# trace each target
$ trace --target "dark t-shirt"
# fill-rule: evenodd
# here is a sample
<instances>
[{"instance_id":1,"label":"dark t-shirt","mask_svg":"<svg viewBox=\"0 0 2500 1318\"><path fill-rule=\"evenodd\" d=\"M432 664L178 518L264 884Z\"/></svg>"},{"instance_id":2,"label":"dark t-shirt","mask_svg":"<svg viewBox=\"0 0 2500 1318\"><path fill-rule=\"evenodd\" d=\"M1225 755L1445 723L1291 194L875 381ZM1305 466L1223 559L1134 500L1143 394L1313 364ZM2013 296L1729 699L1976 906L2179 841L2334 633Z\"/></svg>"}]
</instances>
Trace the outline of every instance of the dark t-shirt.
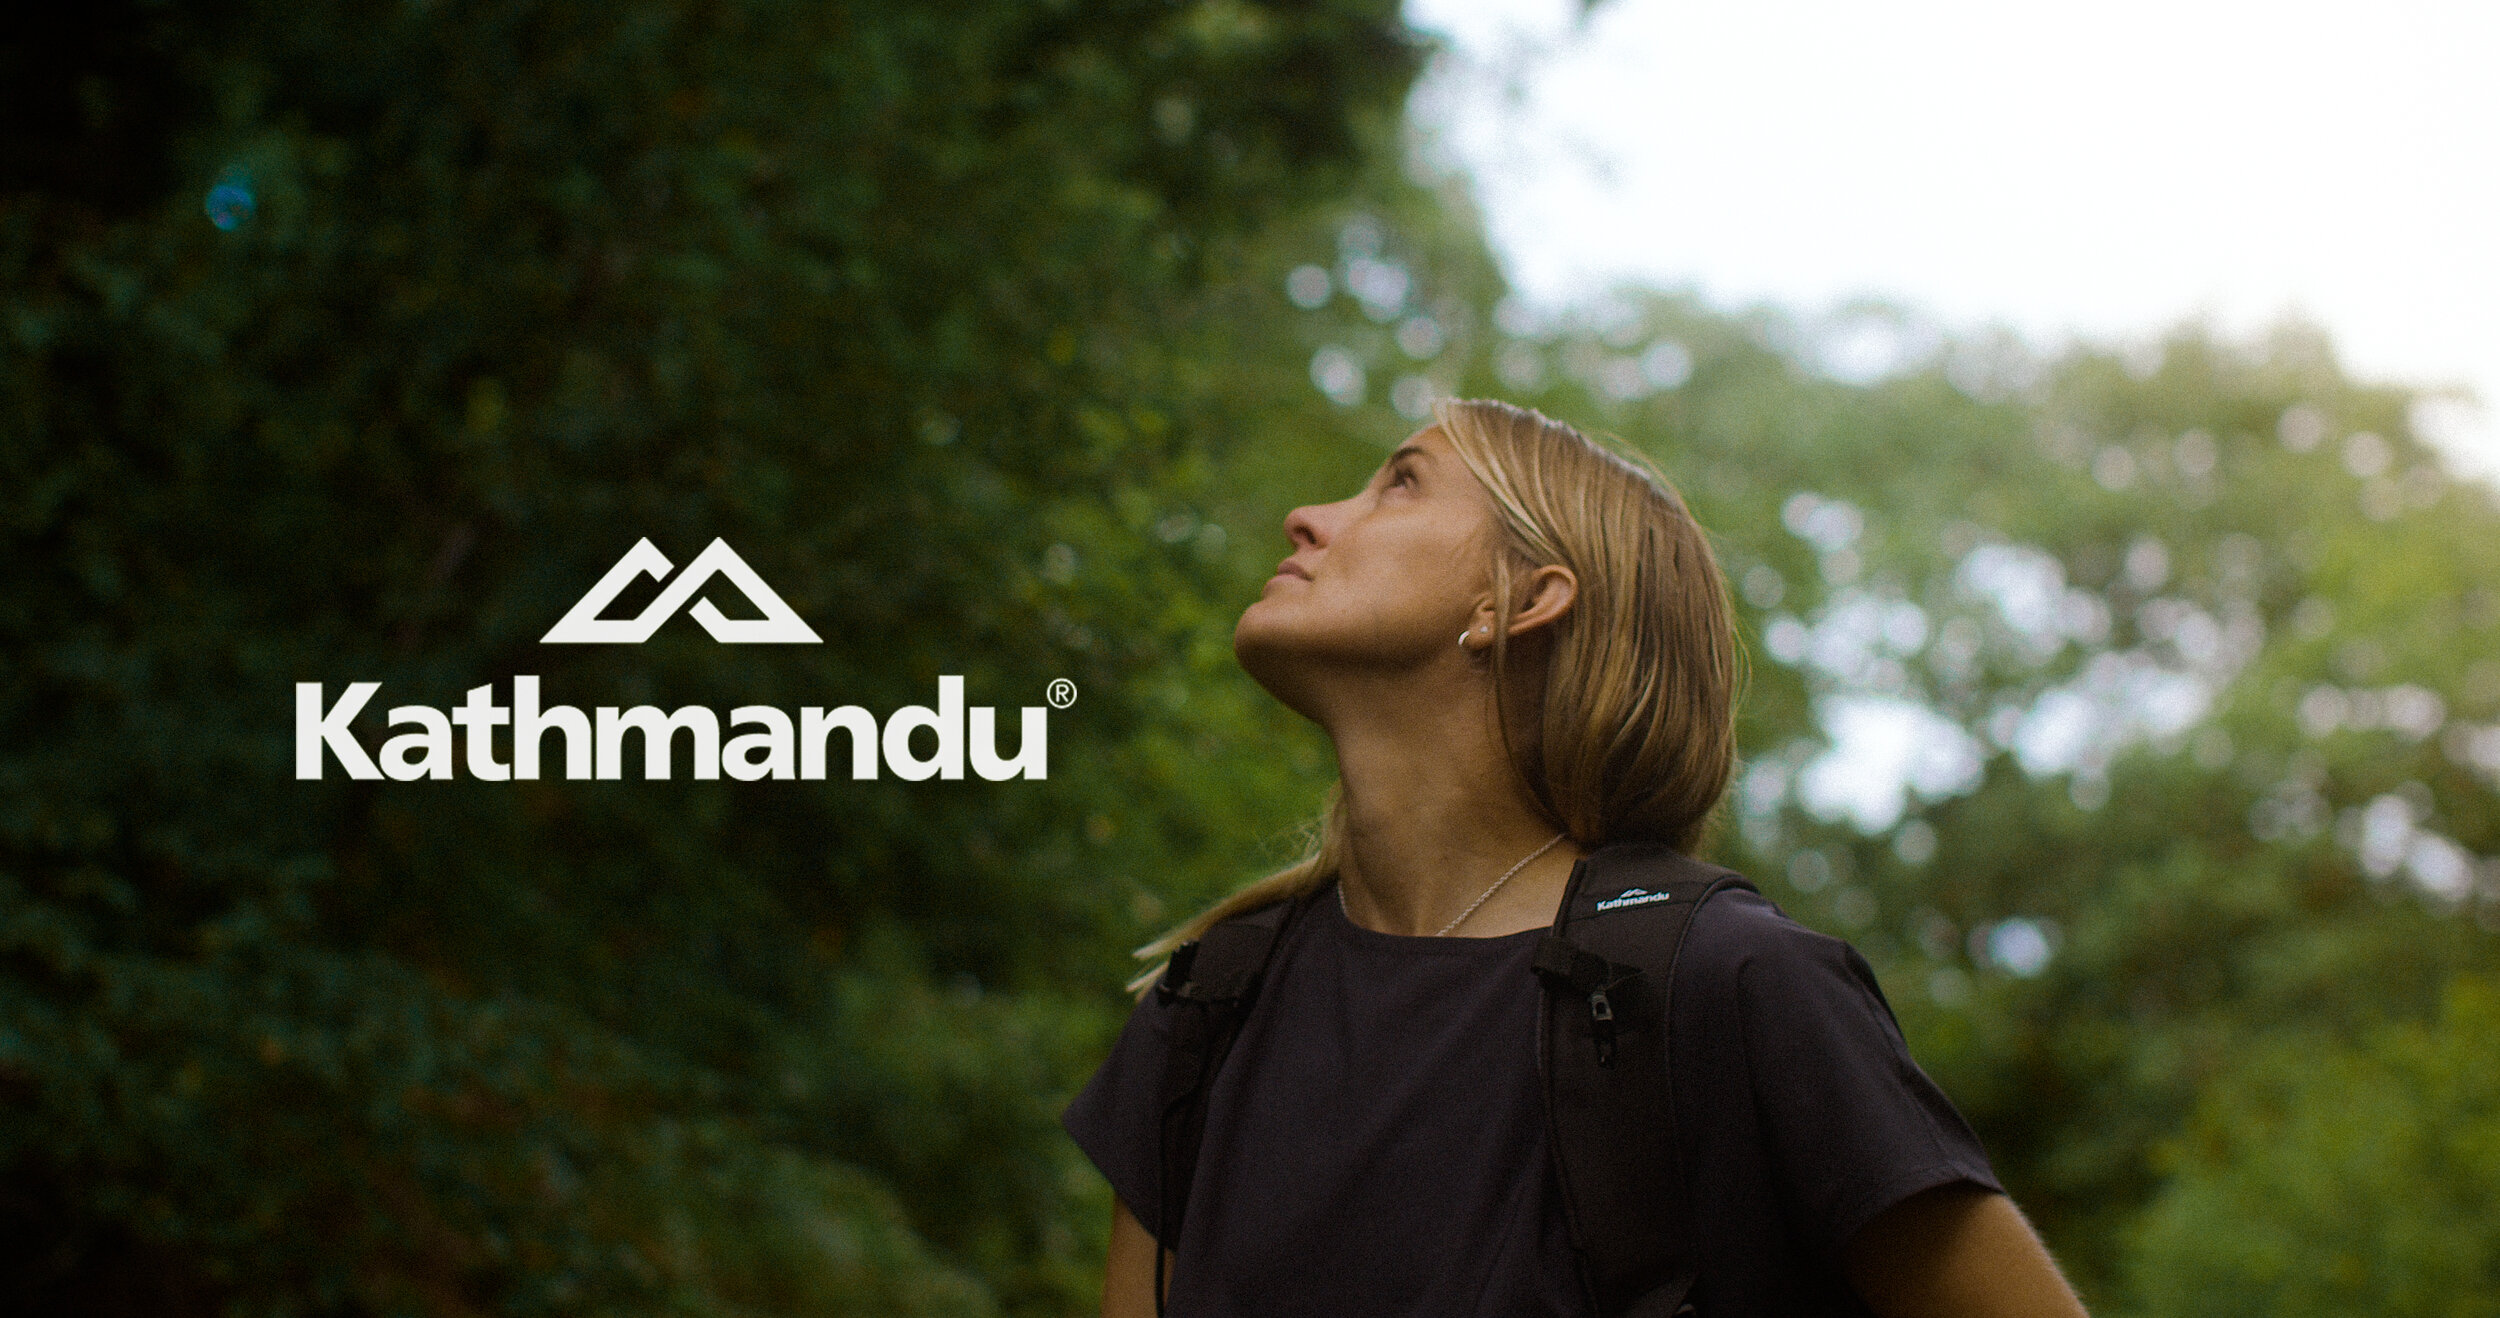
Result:
<instances>
[{"instance_id":1,"label":"dark t-shirt","mask_svg":"<svg viewBox=\"0 0 2500 1318\"><path fill-rule=\"evenodd\" d=\"M1550 1161L1535 1052L1540 991L1529 961L1541 929L1487 939L1392 936L1354 926L1325 891L1290 927L1208 1100L1206 1133L1172 1271L1172 1317L1586 1315ZM1998 1189L1977 1138L1912 1060L1869 967L1846 943L1799 927L1758 894L1727 890L1698 911L1675 974L1669 1037L1678 1131L1690 1168L1701 1282L1693 1298L1701 1318L1865 1313L1840 1277L1841 1247L1873 1217L1917 1191L1960 1181ZM1150 1231L1158 1221L1157 1116L1167 1012L1150 994L1135 1010L1109 1058L1063 1116L1065 1127Z\"/></svg>"}]
</instances>

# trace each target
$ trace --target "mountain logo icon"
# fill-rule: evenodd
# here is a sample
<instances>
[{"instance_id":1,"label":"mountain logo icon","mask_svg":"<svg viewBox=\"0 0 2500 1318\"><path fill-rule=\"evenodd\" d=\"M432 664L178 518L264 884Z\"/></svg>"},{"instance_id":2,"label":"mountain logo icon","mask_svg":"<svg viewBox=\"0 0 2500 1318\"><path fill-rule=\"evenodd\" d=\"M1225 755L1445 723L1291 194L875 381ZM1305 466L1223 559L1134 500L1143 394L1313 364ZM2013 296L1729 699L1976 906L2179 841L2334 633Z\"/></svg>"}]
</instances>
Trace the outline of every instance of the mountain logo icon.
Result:
<instances>
[{"instance_id":1,"label":"mountain logo icon","mask_svg":"<svg viewBox=\"0 0 2500 1318\"><path fill-rule=\"evenodd\" d=\"M821 639L724 540L715 538L674 580L667 580L674 564L646 538L640 539L541 639L541 644L640 644L648 639L713 577L727 577L764 616L760 619L733 620L724 616L709 599L694 601L691 615L718 642L732 644L781 643L821 643ZM599 616L638 576L668 581L663 591L637 616L630 619L604 619Z\"/></svg>"}]
</instances>

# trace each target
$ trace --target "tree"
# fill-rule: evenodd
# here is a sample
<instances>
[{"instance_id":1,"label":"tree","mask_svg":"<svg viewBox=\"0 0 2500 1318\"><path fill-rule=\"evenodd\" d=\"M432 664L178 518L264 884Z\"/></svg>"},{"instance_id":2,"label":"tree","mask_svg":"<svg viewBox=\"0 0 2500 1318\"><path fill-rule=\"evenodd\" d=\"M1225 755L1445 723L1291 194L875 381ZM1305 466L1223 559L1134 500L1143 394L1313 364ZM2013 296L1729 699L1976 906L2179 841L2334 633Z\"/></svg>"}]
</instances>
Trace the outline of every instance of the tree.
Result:
<instances>
[{"instance_id":1,"label":"tree","mask_svg":"<svg viewBox=\"0 0 2500 1318\"><path fill-rule=\"evenodd\" d=\"M2488 977L2465 977L2450 985L2437 1019L2382 1027L2357 1047L2326 1040L2275 1045L2239 1060L2208 1090L2187 1132L2165 1146L2173 1177L2134 1230L2129 1270L2146 1313L2382 1314L2460 1317L2500 1313L2500 1077L2489 1042L2500 1025L2500 994Z\"/></svg>"},{"instance_id":2,"label":"tree","mask_svg":"<svg viewBox=\"0 0 2500 1318\"><path fill-rule=\"evenodd\" d=\"M1196 542L1153 534L1204 473L1207 362L1173 350L1268 224L1334 195L1377 147L1418 62L1392 6L511 3L172 6L136 1L53 16L14 51L9 132L30 163L0 202L8 550L0 654L0 1058L9 1268L31 1303L89 1311L1056 1312L1083 1308L1102 1204L1051 1120L1111 1022L1103 965L1133 925L1138 874L1182 864L1201 795L1170 790L1172 748L1228 727L1172 715L1163 667L1224 579ZM373 782L293 777L293 684L382 683L357 733L378 745L385 711L542 677L548 701L611 706L929 704L946 672L1006 718L1067 677L1083 697L1054 720L1043 782ZM538 636L641 537L681 563L724 538L828 640L818 647L716 647L684 618L641 647L539 647Z\"/></svg>"}]
</instances>

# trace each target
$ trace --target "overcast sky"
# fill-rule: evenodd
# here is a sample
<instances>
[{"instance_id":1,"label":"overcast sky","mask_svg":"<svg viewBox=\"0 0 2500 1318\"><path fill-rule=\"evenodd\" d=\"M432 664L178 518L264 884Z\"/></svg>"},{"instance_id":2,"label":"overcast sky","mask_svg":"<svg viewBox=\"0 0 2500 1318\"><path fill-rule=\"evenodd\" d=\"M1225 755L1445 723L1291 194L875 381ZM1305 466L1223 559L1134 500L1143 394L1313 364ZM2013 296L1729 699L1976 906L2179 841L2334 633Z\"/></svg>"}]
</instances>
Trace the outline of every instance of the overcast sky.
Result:
<instances>
[{"instance_id":1,"label":"overcast sky","mask_svg":"<svg viewBox=\"0 0 2500 1318\"><path fill-rule=\"evenodd\" d=\"M1693 288L1722 306L1766 299L1811 314L1863 295L1905 302L1955 329L2002 322L2047 346L2074 332L2105 341L2149 338L2193 315L2242 335L2290 310L2328 328L2352 370L2368 378L2465 385L2500 403L2500 3L2409 0L2327 6L2287 0L2105 0L2086 6L1985 0L1610 0L1582 27L1574 0L1408 0L1410 21L1453 38L1458 55L1426 83L1416 106L1451 158L1475 175L1496 247L1522 293L1550 305L1622 279ZM2500 407L2429 418L2462 467L2500 474Z\"/></svg>"}]
</instances>

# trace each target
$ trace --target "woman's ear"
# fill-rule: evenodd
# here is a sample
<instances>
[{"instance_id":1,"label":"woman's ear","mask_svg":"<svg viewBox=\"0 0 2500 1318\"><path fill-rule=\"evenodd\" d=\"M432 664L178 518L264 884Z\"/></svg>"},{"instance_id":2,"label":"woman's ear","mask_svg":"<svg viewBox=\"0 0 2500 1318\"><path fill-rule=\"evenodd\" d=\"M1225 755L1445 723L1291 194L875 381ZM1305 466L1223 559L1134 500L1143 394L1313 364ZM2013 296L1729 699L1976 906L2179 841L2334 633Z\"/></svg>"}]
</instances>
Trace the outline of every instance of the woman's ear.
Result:
<instances>
[{"instance_id":1,"label":"woman's ear","mask_svg":"<svg viewBox=\"0 0 2500 1318\"><path fill-rule=\"evenodd\" d=\"M1520 601L1508 622L1508 634L1515 638L1551 624L1566 614L1577 601L1577 577L1567 566L1545 565L1532 570L1523 581L1515 583L1515 597Z\"/></svg>"}]
</instances>

